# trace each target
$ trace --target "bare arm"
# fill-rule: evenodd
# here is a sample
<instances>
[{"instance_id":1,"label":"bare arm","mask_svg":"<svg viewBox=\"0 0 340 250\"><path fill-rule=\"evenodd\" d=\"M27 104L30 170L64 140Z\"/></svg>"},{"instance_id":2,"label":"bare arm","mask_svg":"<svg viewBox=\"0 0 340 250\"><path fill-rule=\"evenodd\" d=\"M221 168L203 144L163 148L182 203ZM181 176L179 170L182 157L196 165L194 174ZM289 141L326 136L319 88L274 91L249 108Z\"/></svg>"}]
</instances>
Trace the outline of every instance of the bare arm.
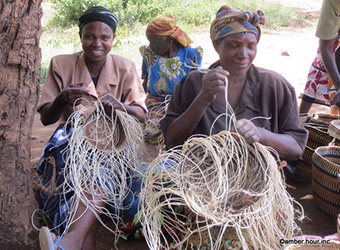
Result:
<instances>
[{"instance_id":1,"label":"bare arm","mask_svg":"<svg viewBox=\"0 0 340 250\"><path fill-rule=\"evenodd\" d=\"M340 107L340 76L336 63L335 56L333 50L334 43L335 41L335 37L334 39L328 40L324 40L320 39L319 41L320 53L325 67L332 80L337 92L335 98L334 96L334 101L336 105Z\"/></svg>"},{"instance_id":2,"label":"bare arm","mask_svg":"<svg viewBox=\"0 0 340 250\"><path fill-rule=\"evenodd\" d=\"M146 120L145 112L143 108L137 105L129 105L121 102L117 100L114 96L110 95L105 95L101 100L104 106L105 110L107 114L111 114L113 108L114 109L126 111L129 114L137 118L138 121L143 122Z\"/></svg>"},{"instance_id":3,"label":"bare arm","mask_svg":"<svg viewBox=\"0 0 340 250\"><path fill-rule=\"evenodd\" d=\"M217 93L224 92L225 86L225 77L229 75L228 71L223 70L221 66L215 69L210 71L203 76L202 83L202 88L200 92L193 101L185 112L182 114L171 123L168 128L165 136L166 142L167 147L170 148L182 144L192 133L197 126L203 115L208 105L216 99Z\"/></svg>"},{"instance_id":4,"label":"bare arm","mask_svg":"<svg viewBox=\"0 0 340 250\"><path fill-rule=\"evenodd\" d=\"M245 119L241 119L236 122L236 126L237 130L245 139L247 143L251 143L258 142L266 146L274 148L279 154L282 157L286 160L296 160L300 159L301 155L302 155L303 151L297 142L292 136L285 134L277 134L263 128L256 127L250 120Z\"/></svg>"},{"instance_id":5,"label":"bare arm","mask_svg":"<svg viewBox=\"0 0 340 250\"><path fill-rule=\"evenodd\" d=\"M80 88L77 85L71 84L61 91L56 97L53 102L48 103L43 106L39 111L41 120L44 125L49 125L54 123L58 121L60 118L63 112L65 107L69 105L79 105L81 102L80 98L82 97L90 91Z\"/></svg>"},{"instance_id":6,"label":"bare arm","mask_svg":"<svg viewBox=\"0 0 340 250\"><path fill-rule=\"evenodd\" d=\"M138 121L142 123L145 122L146 118L144 109L139 106L135 105L131 105L123 104L124 107L128 114L132 115L136 117Z\"/></svg>"},{"instance_id":7,"label":"bare arm","mask_svg":"<svg viewBox=\"0 0 340 250\"><path fill-rule=\"evenodd\" d=\"M336 64L335 55L333 51L334 41L335 43L336 39L328 40L324 40L320 39L319 41L320 53L325 67L333 82L336 89L338 90L340 87L340 75Z\"/></svg>"}]
</instances>

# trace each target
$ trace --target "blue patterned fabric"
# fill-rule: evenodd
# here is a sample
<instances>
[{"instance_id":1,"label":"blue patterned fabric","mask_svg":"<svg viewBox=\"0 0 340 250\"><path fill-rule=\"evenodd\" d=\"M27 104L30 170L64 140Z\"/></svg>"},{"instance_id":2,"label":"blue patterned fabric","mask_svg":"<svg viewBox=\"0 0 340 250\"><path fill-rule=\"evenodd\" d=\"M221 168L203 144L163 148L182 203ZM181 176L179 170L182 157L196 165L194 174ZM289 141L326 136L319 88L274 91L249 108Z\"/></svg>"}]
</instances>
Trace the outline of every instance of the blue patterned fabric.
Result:
<instances>
[{"instance_id":1,"label":"blue patterned fabric","mask_svg":"<svg viewBox=\"0 0 340 250\"><path fill-rule=\"evenodd\" d=\"M168 95L172 95L176 84L187 74L191 71L200 68L202 63L203 51L201 47L194 48L190 47L181 47L174 58L165 58L155 54L148 45L140 47L140 52L143 58L142 71L142 79L147 79L148 85L148 91L152 96L163 97Z\"/></svg>"},{"instance_id":2,"label":"blue patterned fabric","mask_svg":"<svg viewBox=\"0 0 340 250\"><path fill-rule=\"evenodd\" d=\"M43 211L44 211L50 220L56 234L61 235L64 231L69 218L71 203L71 199L74 193L69 190L65 190L63 186L64 180L64 169L66 162L66 154L65 150L68 146L68 140L71 136L73 131L72 127L61 124L56 129L46 144L37 167L37 173L42 179L41 185L42 189L40 193L40 199ZM138 198L141 188L141 177L133 173L127 176L128 192L126 200L124 201L125 213L130 220L138 210L139 198ZM110 212L115 214L121 212L116 210L117 205L116 202L113 198L107 207L110 211ZM106 181L103 188L111 192L116 189L112 181ZM103 171L102 175L105 180L111 180L108 176L109 171ZM91 152L89 152L89 164L91 164Z\"/></svg>"},{"instance_id":3,"label":"blue patterned fabric","mask_svg":"<svg viewBox=\"0 0 340 250\"><path fill-rule=\"evenodd\" d=\"M63 153L68 145L68 140L71 136L73 131L72 127L60 124L56 129L46 144L37 167L37 171L42 180L42 189L40 193L41 203L44 211L52 222L54 227L57 227L56 234L61 234L65 228L65 223L67 216L67 212L69 209L69 201L73 194L71 192L63 196L63 191L61 186L64 182L63 169L64 171L66 155ZM54 175L54 164L56 169ZM55 164L51 163L55 160ZM55 181L55 185L51 184Z\"/></svg>"}]
</instances>

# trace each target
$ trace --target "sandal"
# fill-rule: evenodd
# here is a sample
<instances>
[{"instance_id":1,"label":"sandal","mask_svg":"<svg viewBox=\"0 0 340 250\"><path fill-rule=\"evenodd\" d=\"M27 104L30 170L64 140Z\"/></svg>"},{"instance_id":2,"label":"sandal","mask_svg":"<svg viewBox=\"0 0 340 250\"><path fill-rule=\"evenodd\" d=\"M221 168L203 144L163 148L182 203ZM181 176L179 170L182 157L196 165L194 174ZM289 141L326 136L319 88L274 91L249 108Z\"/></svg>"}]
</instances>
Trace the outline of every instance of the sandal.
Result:
<instances>
[{"instance_id":1,"label":"sandal","mask_svg":"<svg viewBox=\"0 0 340 250\"><path fill-rule=\"evenodd\" d=\"M54 245L56 244L60 250L65 250L60 246L57 244L61 241L61 237L57 236L57 238L56 242L53 242L52 234L51 233L47 227L42 227L40 230L39 236L40 248L42 250L54 250Z\"/></svg>"}]
</instances>

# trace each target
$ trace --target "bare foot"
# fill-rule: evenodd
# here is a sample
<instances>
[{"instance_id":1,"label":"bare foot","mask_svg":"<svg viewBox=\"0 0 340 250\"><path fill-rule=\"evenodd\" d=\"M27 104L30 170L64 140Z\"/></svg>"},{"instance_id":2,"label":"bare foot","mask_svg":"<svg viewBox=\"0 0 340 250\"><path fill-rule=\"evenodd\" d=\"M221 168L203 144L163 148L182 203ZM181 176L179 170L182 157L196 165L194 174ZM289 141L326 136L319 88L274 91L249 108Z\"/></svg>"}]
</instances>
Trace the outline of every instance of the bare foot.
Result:
<instances>
[{"instance_id":1,"label":"bare foot","mask_svg":"<svg viewBox=\"0 0 340 250\"><path fill-rule=\"evenodd\" d=\"M83 243L71 232L69 232L61 238L61 239L58 243L54 245L54 249L56 250L60 250L61 249L57 246L61 246L64 250L80 250L82 249L82 245ZM56 235L54 233L50 233L52 234L53 242L56 243L57 239Z\"/></svg>"}]
</instances>

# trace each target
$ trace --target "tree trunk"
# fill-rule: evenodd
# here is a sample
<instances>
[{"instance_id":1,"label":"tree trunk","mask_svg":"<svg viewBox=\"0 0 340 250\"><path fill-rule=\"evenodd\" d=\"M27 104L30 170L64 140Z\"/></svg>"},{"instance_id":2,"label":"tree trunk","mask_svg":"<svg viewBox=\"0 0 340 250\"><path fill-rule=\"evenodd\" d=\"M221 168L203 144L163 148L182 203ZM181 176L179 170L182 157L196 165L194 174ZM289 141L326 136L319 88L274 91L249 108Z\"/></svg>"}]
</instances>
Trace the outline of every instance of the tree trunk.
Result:
<instances>
[{"instance_id":1,"label":"tree trunk","mask_svg":"<svg viewBox=\"0 0 340 250\"><path fill-rule=\"evenodd\" d=\"M39 96L39 89L41 54L39 46L39 41L42 30L41 25L42 10L41 5L41 0L0 0L0 184L0 250L16 250L37 249L37 232L32 226L30 219L37 206L34 198L33 187L32 169L30 159L31 134L34 115Z\"/></svg>"}]
</instances>

